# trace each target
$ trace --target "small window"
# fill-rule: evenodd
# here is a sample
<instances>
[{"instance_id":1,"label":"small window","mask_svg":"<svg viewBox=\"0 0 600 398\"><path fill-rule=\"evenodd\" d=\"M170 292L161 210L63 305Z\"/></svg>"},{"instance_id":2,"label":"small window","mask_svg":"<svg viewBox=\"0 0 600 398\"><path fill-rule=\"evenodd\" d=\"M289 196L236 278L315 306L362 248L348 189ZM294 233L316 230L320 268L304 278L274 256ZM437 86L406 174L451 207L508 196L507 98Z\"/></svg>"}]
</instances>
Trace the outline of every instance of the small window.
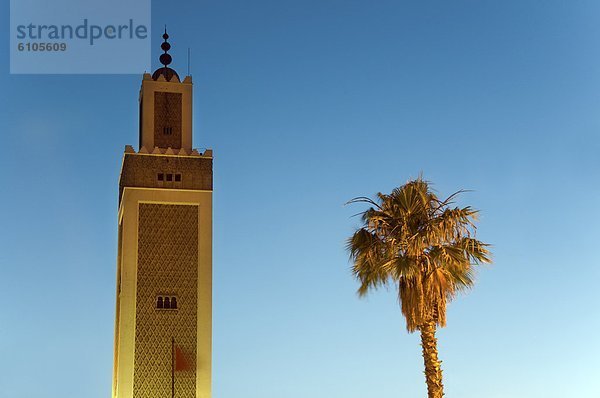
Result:
<instances>
[{"instance_id":1,"label":"small window","mask_svg":"<svg viewBox=\"0 0 600 398\"><path fill-rule=\"evenodd\" d=\"M167 174L166 175L166 181L172 181L173 179L173 174L169 173Z\"/></svg>"},{"instance_id":2,"label":"small window","mask_svg":"<svg viewBox=\"0 0 600 398\"><path fill-rule=\"evenodd\" d=\"M157 179L159 180L157 181L164 181L164 174L162 173L158 173Z\"/></svg>"},{"instance_id":3,"label":"small window","mask_svg":"<svg viewBox=\"0 0 600 398\"><path fill-rule=\"evenodd\" d=\"M175 182L181 182L181 174L177 173L176 175L175 173Z\"/></svg>"},{"instance_id":4,"label":"small window","mask_svg":"<svg viewBox=\"0 0 600 398\"><path fill-rule=\"evenodd\" d=\"M177 310L178 308L177 297L175 296L171 296L159 295L161 296L157 296L155 306L156 304L156 309L165 310Z\"/></svg>"},{"instance_id":5,"label":"small window","mask_svg":"<svg viewBox=\"0 0 600 398\"><path fill-rule=\"evenodd\" d=\"M172 127L163 127L163 134L166 135L172 135Z\"/></svg>"}]
</instances>

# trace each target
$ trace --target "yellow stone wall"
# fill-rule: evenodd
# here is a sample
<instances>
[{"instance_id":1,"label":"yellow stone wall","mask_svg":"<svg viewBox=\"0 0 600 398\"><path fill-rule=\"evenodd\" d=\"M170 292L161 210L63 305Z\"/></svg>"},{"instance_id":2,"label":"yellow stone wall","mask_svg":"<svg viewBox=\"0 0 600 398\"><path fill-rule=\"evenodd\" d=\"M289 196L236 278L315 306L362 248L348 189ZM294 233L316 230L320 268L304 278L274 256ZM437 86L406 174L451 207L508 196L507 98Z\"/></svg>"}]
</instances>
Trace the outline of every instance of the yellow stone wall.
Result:
<instances>
[{"instance_id":1,"label":"yellow stone wall","mask_svg":"<svg viewBox=\"0 0 600 398\"><path fill-rule=\"evenodd\" d=\"M195 369L176 373L176 397L210 398L211 394L212 285L212 191L124 187L119 214L119 224L122 231L119 252L117 285L118 299L115 346L115 375L113 397L124 398L152 398L164 396L166 387L170 391L170 339L172 334ZM156 294L178 294L181 309L176 312L159 311L152 308ZM161 241L165 242L161 248L155 247ZM195 298L195 308L188 308Z\"/></svg>"},{"instance_id":2,"label":"yellow stone wall","mask_svg":"<svg viewBox=\"0 0 600 398\"><path fill-rule=\"evenodd\" d=\"M155 147L160 146L158 142L155 142L155 105L154 101L156 92L163 93L176 93L181 94L181 146L190 152L192 149L192 81L189 75L181 83L175 78L169 82L163 79L153 81L150 74L145 74L142 82L142 86L140 92L140 109L141 113L140 122L141 137L140 142L140 147L144 147L150 151Z\"/></svg>"}]
</instances>

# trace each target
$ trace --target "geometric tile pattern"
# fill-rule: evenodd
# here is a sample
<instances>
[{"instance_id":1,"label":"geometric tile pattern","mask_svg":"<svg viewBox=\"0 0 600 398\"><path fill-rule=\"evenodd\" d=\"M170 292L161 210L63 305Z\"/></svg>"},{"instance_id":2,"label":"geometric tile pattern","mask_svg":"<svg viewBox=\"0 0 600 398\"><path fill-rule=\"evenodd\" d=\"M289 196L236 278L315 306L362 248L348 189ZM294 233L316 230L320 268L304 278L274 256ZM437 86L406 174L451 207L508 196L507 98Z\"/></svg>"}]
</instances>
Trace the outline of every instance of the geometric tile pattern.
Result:
<instances>
[{"instance_id":1,"label":"geometric tile pattern","mask_svg":"<svg viewBox=\"0 0 600 398\"><path fill-rule=\"evenodd\" d=\"M121 200L124 187L133 187L177 189L213 190L212 177L212 159L207 157L168 156L154 155L147 155L126 153L123 158L123 163L119 186L119 200ZM182 173L182 181L169 186L157 180L157 173Z\"/></svg>"},{"instance_id":2,"label":"geometric tile pattern","mask_svg":"<svg viewBox=\"0 0 600 398\"><path fill-rule=\"evenodd\" d=\"M198 207L194 205L179 205L139 203L138 255L134 371L133 398L171 398L172 379L171 374L172 364L171 343L172 337L188 363L188 370L175 371L175 398L195 398L196 388L196 351L198 256ZM178 309L167 311L156 309L156 299L158 295L168 295L177 296Z\"/></svg>"},{"instance_id":3,"label":"geometric tile pattern","mask_svg":"<svg viewBox=\"0 0 600 398\"><path fill-rule=\"evenodd\" d=\"M154 92L154 146L164 148L170 147L174 149L181 148L182 138L182 93L158 92ZM168 135L164 135L164 128L169 128L171 133Z\"/></svg>"}]
</instances>

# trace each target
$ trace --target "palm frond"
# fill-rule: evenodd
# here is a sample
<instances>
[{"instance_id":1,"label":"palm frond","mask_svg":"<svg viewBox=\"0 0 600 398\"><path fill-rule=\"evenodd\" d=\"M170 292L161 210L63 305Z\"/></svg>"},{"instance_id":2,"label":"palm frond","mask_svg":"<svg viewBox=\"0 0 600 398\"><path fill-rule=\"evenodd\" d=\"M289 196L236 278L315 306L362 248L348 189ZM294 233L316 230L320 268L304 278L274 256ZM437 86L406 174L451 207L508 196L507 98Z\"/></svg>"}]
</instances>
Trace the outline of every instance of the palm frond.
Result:
<instances>
[{"instance_id":1,"label":"palm frond","mask_svg":"<svg viewBox=\"0 0 600 398\"><path fill-rule=\"evenodd\" d=\"M467 190L459 190L441 201L431 189L429 183L420 177L392 190L390 194L378 193L375 199L360 196L351 200L345 204L366 203L370 207L359 214L363 224L347 242L347 249L353 262L352 271L359 282L358 295L363 296L371 290L390 285L396 286L401 309L406 320L407 330L414 331L426 322L433 320L441 327L446 324L446 304L460 291L470 288L474 282L474 265L492 262L488 245L474 238L478 211L469 206L463 207L450 207L458 196Z\"/></svg>"}]
</instances>

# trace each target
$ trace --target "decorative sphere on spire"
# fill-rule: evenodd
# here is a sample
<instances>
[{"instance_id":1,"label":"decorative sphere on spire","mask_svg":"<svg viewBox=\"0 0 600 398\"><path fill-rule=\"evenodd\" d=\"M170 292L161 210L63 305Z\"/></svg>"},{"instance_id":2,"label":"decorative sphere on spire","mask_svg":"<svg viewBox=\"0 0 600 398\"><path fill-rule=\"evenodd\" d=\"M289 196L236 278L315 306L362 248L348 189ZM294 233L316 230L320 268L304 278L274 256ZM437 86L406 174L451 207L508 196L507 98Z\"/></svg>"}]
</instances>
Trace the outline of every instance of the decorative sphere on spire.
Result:
<instances>
[{"instance_id":1,"label":"decorative sphere on spire","mask_svg":"<svg viewBox=\"0 0 600 398\"><path fill-rule=\"evenodd\" d=\"M165 53L159 57L160 62L166 67L168 65L172 62L172 58L169 54Z\"/></svg>"},{"instance_id":2,"label":"decorative sphere on spire","mask_svg":"<svg viewBox=\"0 0 600 398\"><path fill-rule=\"evenodd\" d=\"M172 62L172 56L167 52L171 49L171 45L167 41L169 37L166 30L166 25L165 27L165 31L162 36L164 41L161 45L161 49L165 52L159 56L159 60L163 67L158 68L152 75L153 80L157 80L162 75L167 81L171 81L171 80L175 75L179 81L179 77L175 70L168 67Z\"/></svg>"}]
</instances>

